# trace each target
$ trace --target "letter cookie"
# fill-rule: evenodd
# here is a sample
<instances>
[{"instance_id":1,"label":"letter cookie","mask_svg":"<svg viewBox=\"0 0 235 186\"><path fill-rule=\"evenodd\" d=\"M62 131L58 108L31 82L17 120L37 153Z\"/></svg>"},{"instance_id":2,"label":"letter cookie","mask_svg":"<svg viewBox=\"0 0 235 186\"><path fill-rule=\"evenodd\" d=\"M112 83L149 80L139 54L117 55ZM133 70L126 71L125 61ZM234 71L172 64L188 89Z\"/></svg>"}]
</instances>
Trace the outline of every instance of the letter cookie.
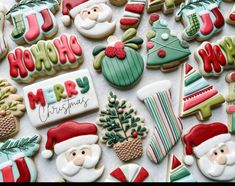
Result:
<instances>
[{"instance_id":1,"label":"letter cookie","mask_svg":"<svg viewBox=\"0 0 235 186\"><path fill-rule=\"evenodd\" d=\"M147 154L150 160L156 163L160 163L163 159L176 144L179 140L181 136L183 127L180 119L175 116L171 102L171 95L170 90L171 86L171 82L167 80L163 80L165 81L161 81L153 83L144 87L137 92L138 98L145 103L155 123L155 125L152 136L151 135L151 140L150 144L147 149Z\"/></svg>"},{"instance_id":2,"label":"letter cookie","mask_svg":"<svg viewBox=\"0 0 235 186\"><path fill-rule=\"evenodd\" d=\"M24 94L24 99L28 115L31 122L34 127L44 126L49 123L53 122L90 111L98 108L98 102L96 94L90 74L88 70L84 69L85 70L81 70L65 74L43 81L27 86L23 88Z\"/></svg>"},{"instance_id":3,"label":"letter cookie","mask_svg":"<svg viewBox=\"0 0 235 186\"><path fill-rule=\"evenodd\" d=\"M184 32L183 30L182 36L185 40L190 41L195 39L199 41L204 41L209 39L215 34L222 30L225 24L225 21L223 16L219 8L220 5L222 0L187 0L186 2L181 4L180 8L176 15L176 21L181 21L185 27Z\"/></svg>"},{"instance_id":4,"label":"letter cookie","mask_svg":"<svg viewBox=\"0 0 235 186\"><path fill-rule=\"evenodd\" d=\"M144 62L142 57L137 51L142 45L143 41L140 37L136 36L136 29L133 28L126 30L119 40L116 36L110 36L108 39L108 46L98 46L94 48L93 53L94 59L93 66L98 72L101 71L107 81L112 85L119 88L127 88L132 86L136 84L140 79L143 73L144 67Z\"/></svg>"},{"instance_id":5,"label":"letter cookie","mask_svg":"<svg viewBox=\"0 0 235 186\"><path fill-rule=\"evenodd\" d=\"M125 5L125 10L124 14L120 20L120 25L123 30L126 30L130 28L137 28L140 22L142 14L144 13L146 0L129 0L126 6Z\"/></svg>"},{"instance_id":6,"label":"letter cookie","mask_svg":"<svg viewBox=\"0 0 235 186\"><path fill-rule=\"evenodd\" d=\"M160 20L158 15L153 13L150 17L150 23L152 23L152 26L153 30L149 32L148 31L147 38L148 39L147 48L148 52L147 57L147 68L160 68L161 72L166 72L176 70L181 63L191 54L189 47L187 43L183 41L180 41L174 33L167 28L167 24L165 20Z\"/></svg>"},{"instance_id":7,"label":"letter cookie","mask_svg":"<svg viewBox=\"0 0 235 186\"><path fill-rule=\"evenodd\" d=\"M0 183L5 182L35 182L37 178L37 169L34 162L33 162L32 158L36 153L39 149L41 138L39 135L35 135L31 137L22 137L18 139L10 139L2 143L0 143Z\"/></svg>"},{"instance_id":8,"label":"letter cookie","mask_svg":"<svg viewBox=\"0 0 235 186\"><path fill-rule=\"evenodd\" d=\"M22 0L16 3L8 12L5 18L12 23L14 27L13 32L12 30L11 36L12 40L18 44L23 44L27 43L29 44L33 44L40 40L45 39L51 38L57 33L58 27L56 19L54 15L59 9L59 4L57 0Z\"/></svg>"},{"instance_id":9,"label":"letter cookie","mask_svg":"<svg viewBox=\"0 0 235 186\"><path fill-rule=\"evenodd\" d=\"M120 160L127 162L128 161L136 159L142 156L143 151L142 142L142 138L146 136L148 131L146 127L144 127L144 119L140 116L136 114L136 109L128 102L124 99L120 99L114 94L110 91L110 95L108 98L108 103L105 110L102 110L98 119L97 124L102 126L103 129L102 134L102 142L106 143L107 146L112 147L115 151Z\"/></svg>"},{"instance_id":10,"label":"letter cookie","mask_svg":"<svg viewBox=\"0 0 235 186\"><path fill-rule=\"evenodd\" d=\"M224 98L223 97L213 86L209 84L209 82L204 79L199 72L198 72L190 65L186 63L183 68L182 74L181 85L180 102L179 107L180 117L184 117L192 115L196 115L197 119L201 121L206 120L211 117L212 113L212 109L219 106L225 102Z\"/></svg>"},{"instance_id":11,"label":"letter cookie","mask_svg":"<svg viewBox=\"0 0 235 186\"><path fill-rule=\"evenodd\" d=\"M4 38L4 32L5 20L5 16L7 12L6 8L1 2L0 5L0 60L3 59L6 55L8 51L8 46Z\"/></svg>"},{"instance_id":12,"label":"letter cookie","mask_svg":"<svg viewBox=\"0 0 235 186\"><path fill-rule=\"evenodd\" d=\"M81 47L77 40L76 35L66 35L64 34L59 37L54 39L55 40L40 41L32 46L28 48L18 47L8 54L8 58L10 69L10 77L14 80L20 83L31 83L35 79L39 77L48 75L52 76L56 74L58 70L65 70L79 67L83 60L83 55Z\"/></svg>"},{"instance_id":13,"label":"letter cookie","mask_svg":"<svg viewBox=\"0 0 235 186\"><path fill-rule=\"evenodd\" d=\"M23 104L23 97L16 94L17 91L15 87L14 87L8 82L6 80L0 79L0 140L3 140L11 137L17 134L19 130L19 118L23 116L25 111L26 110L24 105Z\"/></svg>"}]
</instances>

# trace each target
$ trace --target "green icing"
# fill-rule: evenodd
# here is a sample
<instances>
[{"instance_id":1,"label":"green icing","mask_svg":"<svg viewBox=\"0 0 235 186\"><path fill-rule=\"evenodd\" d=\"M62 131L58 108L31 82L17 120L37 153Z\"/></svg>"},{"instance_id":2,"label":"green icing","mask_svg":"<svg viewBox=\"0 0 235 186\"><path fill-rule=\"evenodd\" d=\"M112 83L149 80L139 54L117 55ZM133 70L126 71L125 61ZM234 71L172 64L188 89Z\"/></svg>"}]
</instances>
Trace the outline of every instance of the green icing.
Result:
<instances>
[{"instance_id":1,"label":"green icing","mask_svg":"<svg viewBox=\"0 0 235 186\"><path fill-rule=\"evenodd\" d=\"M50 60L53 64L57 64L58 62L58 55L56 50L52 42L48 41L50 42L47 42L46 48L47 54Z\"/></svg>"},{"instance_id":2,"label":"green icing","mask_svg":"<svg viewBox=\"0 0 235 186\"><path fill-rule=\"evenodd\" d=\"M81 93L84 94L89 91L90 87L89 85L89 81L87 77L83 77L83 79L80 78L76 79L77 86L78 85L81 89Z\"/></svg>"},{"instance_id":3,"label":"green icing","mask_svg":"<svg viewBox=\"0 0 235 186\"><path fill-rule=\"evenodd\" d=\"M185 86L187 86L196 81L200 79L201 78L203 77L198 73L194 73L194 74L185 80Z\"/></svg>"},{"instance_id":4,"label":"green icing","mask_svg":"<svg viewBox=\"0 0 235 186\"><path fill-rule=\"evenodd\" d=\"M219 42L220 47L223 49L225 54L226 54L226 58L227 62L229 65L233 65L235 62L235 42L233 38L229 37L225 37L221 42Z\"/></svg>"},{"instance_id":5,"label":"green icing","mask_svg":"<svg viewBox=\"0 0 235 186\"><path fill-rule=\"evenodd\" d=\"M121 39L121 41L125 42L126 41L133 38L133 36L134 38L137 32L135 28L131 28L127 30L126 30L122 36Z\"/></svg>"},{"instance_id":6,"label":"green icing","mask_svg":"<svg viewBox=\"0 0 235 186\"><path fill-rule=\"evenodd\" d=\"M64 93L64 89L63 85L59 84L55 84L57 85L54 85L54 92L56 96L56 98L58 102L62 99L64 99L68 96Z\"/></svg>"},{"instance_id":7,"label":"green icing","mask_svg":"<svg viewBox=\"0 0 235 186\"><path fill-rule=\"evenodd\" d=\"M174 8L175 6L174 0L165 0L165 3L166 9Z\"/></svg>"},{"instance_id":8,"label":"green icing","mask_svg":"<svg viewBox=\"0 0 235 186\"><path fill-rule=\"evenodd\" d=\"M180 168L174 171L173 172L171 176L170 177L170 181L173 182L174 182L185 177L190 175L191 173L184 167L180 167Z\"/></svg>"},{"instance_id":9,"label":"green icing","mask_svg":"<svg viewBox=\"0 0 235 186\"><path fill-rule=\"evenodd\" d=\"M106 47L104 46L96 46L93 50L92 54L94 55L92 56L96 56L97 55L104 50L105 50Z\"/></svg>"}]
</instances>

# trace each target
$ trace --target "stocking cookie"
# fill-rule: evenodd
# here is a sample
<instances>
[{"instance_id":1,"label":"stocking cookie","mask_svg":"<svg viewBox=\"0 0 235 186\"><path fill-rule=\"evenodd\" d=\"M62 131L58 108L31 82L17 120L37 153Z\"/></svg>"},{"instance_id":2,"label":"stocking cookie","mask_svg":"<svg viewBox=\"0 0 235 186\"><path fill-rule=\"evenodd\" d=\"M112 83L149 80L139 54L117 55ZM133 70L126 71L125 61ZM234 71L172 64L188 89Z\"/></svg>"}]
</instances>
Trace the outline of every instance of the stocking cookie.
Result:
<instances>
[{"instance_id":1,"label":"stocking cookie","mask_svg":"<svg viewBox=\"0 0 235 186\"><path fill-rule=\"evenodd\" d=\"M180 107L179 109L180 113L180 117L184 117L192 115L196 115L198 120L202 121L207 119L212 116L212 112L211 110L215 107L217 107L224 103L225 101L223 97L213 86L209 84L209 82L204 79L199 72L198 72L190 65L186 63L183 68L182 74L181 87L182 87L180 97Z\"/></svg>"},{"instance_id":2,"label":"stocking cookie","mask_svg":"<svg viewBox=\"0 0 235 186\"><path fill-rule=\"evenodd\" d=\"M43 158L51 158L55 152L56 158L56 165L57 169L60 174L66 181L73 182L94 182L102 175L104 170L104 165L97 169L96 167L101 157L102 152L101 147L97 144L98 138L97 129L96 125L89 123L80 123L73 121L68 121L56 127L49 129L47 133L47 140L45 145L45 149L42 153Z\"/></svg>"},{"instance_id":3,"label":"stocking cookie","mask_svg":"<svg viewBox=\"0 0 235 186\"><path fill-rule=\"evenodd\" d=\"M41 138L39 135L35 135L31 137L22 137L18 139L10 139L2 143L0 143L0 182L35 182L37 178L37 169L34 162L33 162L32 158L36 153L39 149Z\"/></svg>"},{"instance_id":4,"label":"stocking cookie","mask_svg":"<svg viewBox=\"0 0 235 186\"><path fill-rule=\"evenodd\" d=\"M110 91L110 95L108 98L108 103L105 110L102 110L98 119L97 124L102 126L103 130L102 135L102 142L106 143L107 146L112 147L115 151L120 160L125 161L129 161L141 157L143 152L142 142L142 138L146 136L148 131L146 127L144 127L144 119L140 116L136 114L136 109L128 102L124 99L120 99L114 94Z\"/></svg>"},{"instance_id":5,"label":"stocking cookie","mask_svg":"<svg viewBox=\"0 0 235 186\"><path fill-rule=\"evenodd\" d=\"M95 39L102 39L112 34L115 30L116 26L116 22L112 20L112 12L111 8L107 5L107 0L76 0L78 1L70 0L62 0L62 15L63 13L62 21L65 26L69 26L71 23L71 18L74 19L74 24L79 33L88 38Z\"/></svg>"},{"instance_id":6,"label":"stocking cookie","mask_svg":"<svg viewBox=\"0 0 235 186\"><path fill-rule=\"evenodd\" d=\"M176 19L177 21L181 21L185 27L184 32L183 30L182 36L185 40L190 41L195 39L199 41L204 41L210 39L213 35L217 33L223 29L225 23L224 18L219 8L220 5L222 0L186 0L186 2L181 4L180 8L176 15Z\"/></svg>"},{"instance_id":7,"label":"stocking cookie","mask_svg":"<svg viewBox=\"0 0 235 186\"><path fill-rule=\"evenodd\" d=\"M182 182L180 183L187 182L196 182L192 174L186 167L174 154L170 154L168 160L168 164L167 181L169 182L173 182L171 183L178 182Z\"/></svg>"},{"instance_id":8,"label":"stocking cookie","mask_svg":"<svg viewBox=\"0 0 235 186\"><path fill-rule=\"evenodd\" d=\"M19 131L19 118L23 116L25 111L25 107L23 104L23 97L16 94L17 91L15 87L14 87L8 82L6 80L0 79L0 140L3 140L13 136Z\"/></svg>"},{"instance_id":9,"label":"stocking cookie","mask_svg":"<svg viewBox=\"0 0 235 186\"><path fill-rule=\"evenodd\" d=\"M147 57L147 67L150 68L160 68L161 71L164 72L172 71L178 68L178 67L191 53L189 49L189 47L187 43L183 41L180 41L174 33L167 28L167 24L164 20L160 20L158 15L153 13L150 17L150 23L152 23L152 26L153 30L149 32L148 31L147 38L148 39L147 48L148 52Z\"/></svg>"},{"instance_id":10,"label":"stocking cookie","mask_svg":"<svg viewBox=\"0 0 235 186\"><path fill-rule=\"evenodd\" d=\"M110 36L108 39L108 46L98 46L94 48L93 53L94 59L93 66L97 71L101 71L107 81L112 85L116 87L122 88L126 88L132 86L137 83L140 79L143 73L144 67L144 62L142 56L136 51L140 48L143 41L140 37L136 36L136 29L132 28L126 31L119 40L116 36Z\"/></svg>"},{"instance_id":11,"label":"stocking cookie","mask_svg":"<svg viewBox=\"0 0 235 186\"><path fill-rule=\"evenodd\" d=\"M12 40L18 44L25 44L23 43L33 44L40 40L45 39L51 38L57 33L58 27L56 19L54 15L59 9L59 4L57 0L52 0L48 1L42 0L22 0L16 3L8 12L5 18L12 23L14 27L13 32L12 30L11 36Z\"/></svg>"},{"instance_id":12,"label":"stocking cookie","mask_svg":"<svg viewBox=\"0 0 235 186\"><path fill-rule=\"evenodd\" d=\"M170 90L171 86L171 82L167 80L163 80L165 81L161 81L153 83L144 87L137 92L138 98L145 103L155 123L153 133L150 144L147 149L147 154L150 160L156 163L160 163L163 159L176 144L179 140L181 136L182 130L182 124L180 119L176 117L173 110L171 102L171 95Z\"/></svg>"},{"instance_id":13,"label":"stocking cookie","mask_svg":"<svg viewBox=\"0 0 235 186\"><path fill-rule=\"evenodd\" d=\"M125 9L124 14L120 20L120 25L123 30L126 30L130 28L137 28L140 22L142 14L144 13L146 0L129 0L129 1L125 7Z\"/></svg>"},{"instance_id":14,"label":"stocking cookie","mask_svg":"<svg viewBox=\"0 0 235 186\"><path fill-rule=\"evenodd\" d=\"M10 77L14 80L21 83L31 83L35 79L39 77L47 75L52 76L56 74L58 70L64 70L76 68L80 66L83 61L83 53L80 44L79 44L75 35L66 35L64 34L59 37L52 40L40 41L36 44L28 48L18 47L8 54L8 58L10 69Z\"/></svg>"},{"instance_id":15,"label":"stocking cookie","mask_svg":"<svg viewBox=\"0 0 235 186\"><path fill-rule=\"evenodd\" d=\"M106 182L119 182L123 183L128 182L140 183L141 182L150 182L152 181L147 170L145 168L140 166L136 164L126 164L117 168L111 172L106 180Z\"/></svg>"},{"instance_id":16,"label":"stocking cookie","mask_svg":"<svg viewBox=\"0 0 235 186\"><path fill-rule=\"evenodd\" d=\"M116 6L121 6L127 3L128 0L109 0L110 3Z\"/></svg>"},{"instance_id":17,"label":"stocking cookie","mask_svg":"<svg viewBox=\"0 0 235 186\"><path fill-rule=\"evenodd\" d=\"M81 114L98 108L98 102L95 90L89 71L86 69L65 74L43 81L27 86L23 88L24 94L24 99L28 115L31 122L33 126L37 127L44 126L49 123L50 123L73 116Z\"/></svg>"},{"instance_id":18,"label":"stocking cookie","mask_svg":"<svg viewBox=\"0 0 235 186\"><path fill-rule=\"evenodd\" d=\"M209 178L213 180L227 181L235 178L233 171L235 168L235 152L234 148L235 142L231 140L231 135L229 134L227 126L218 122L208 124L200 124L196 125L187 132L182 138L183 142L185 146L185 151L184 162L188 165L192 165L194 161L193 154L196 158L197 164L202 174Z\"/></svg>"},{"instance_id":19,"label":"stocking cookie","mask_svg":"<svg viewBox=\"0 0 235 186\"><path fill-rule=\"evenodd\" d=\"M5 20L5 16L7 11L5 6L3 6L5 5L0 3L0 60L4 58L6 55L8 51L8 46L4 38L4 32Z\"/></svg>"}]
</instances>

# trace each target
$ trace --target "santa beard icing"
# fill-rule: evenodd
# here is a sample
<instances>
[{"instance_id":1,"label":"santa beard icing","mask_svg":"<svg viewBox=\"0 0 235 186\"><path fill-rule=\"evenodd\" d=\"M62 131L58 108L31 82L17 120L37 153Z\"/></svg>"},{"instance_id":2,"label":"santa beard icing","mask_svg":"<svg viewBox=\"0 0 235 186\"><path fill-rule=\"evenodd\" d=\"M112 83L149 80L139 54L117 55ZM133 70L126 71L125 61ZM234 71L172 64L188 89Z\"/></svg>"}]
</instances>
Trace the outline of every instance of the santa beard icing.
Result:
<instances>
[{"instance_id":1,"label":"santa beard icing","mask_svg":"<svg viewBox=\"0 0 235 186\"><path fill-rule=\"evenodd\" d=\"M68 161L67 157L66 159L66 154L70 151L77 148L72 148L67 151L62 153L57 156L56 163L57 169L64 179L70 182L91 182L97 180L102 174L104 170L104 166L98 169L95 169L96 164L98 163L101 156L101 149L99 145L95 144L91 145L86 145L79 147L80 149L85 148L89 148L91 151L91 155L88 155L84 156L84 161L81 166L77 165L75 165L73 161Z\"/></svg>"},{"instance_id":2,"label":"santa beard icing","mask_svg":"<svg viewBox=\"0 0 235 186\"><path fill-rule=\"evenodd\" d=\"M199 167L202 173L207 177L213 180L219 180L224 181L231 180L235 178L235 151L234 149L235 143L231 141L228 142L223 144L219 144L219 147L223 145L224 146L228 148L229 152L228 154L224 155L226 158L220 160L225 162L221 163L220 164L215 161L211 161L209 153L213 153L211 152L210 152L204 155L197 161Z\"/></svg>"},{"instance_id":3,"label":"santa beard icing","mask_svg":"<svg viewBox=\"0 0 235 186\"><path fill-rule=\"evenodd\" d=\"M100 3L100 4L92 6L88 8L83 10L78 14L75 16L74 23L78 31L79 32L86 37L94 39L101 39L106 37L110 35L114 32L116 26L116 22L115 21L111 22L112 20L112 12L111 8L107 5L103 3Z\"/></svg>"}]
</instances>

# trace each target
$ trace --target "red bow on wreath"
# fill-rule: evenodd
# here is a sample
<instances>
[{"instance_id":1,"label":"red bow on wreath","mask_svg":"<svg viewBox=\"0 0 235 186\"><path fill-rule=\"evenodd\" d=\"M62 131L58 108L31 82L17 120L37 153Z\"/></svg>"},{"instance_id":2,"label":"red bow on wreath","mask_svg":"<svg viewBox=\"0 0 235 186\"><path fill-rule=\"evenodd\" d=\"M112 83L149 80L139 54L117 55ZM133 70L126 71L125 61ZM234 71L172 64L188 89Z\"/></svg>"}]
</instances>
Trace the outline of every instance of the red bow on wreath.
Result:
<instances>
[{"instance_id":1,"label":"red bow on wreath","mask_svg":"<svg viewBox=\"0 0 235 186\"><path fill-rule=\"evenodd\" d=\"M116 57L120 59L124 59L126 57L126 53L124 49L125 46L123 42L119 41L117 42L116 42L114 46L108 46L105 50L105 55L111 58L112 58Z\"/></svg>"}]
</instances>

